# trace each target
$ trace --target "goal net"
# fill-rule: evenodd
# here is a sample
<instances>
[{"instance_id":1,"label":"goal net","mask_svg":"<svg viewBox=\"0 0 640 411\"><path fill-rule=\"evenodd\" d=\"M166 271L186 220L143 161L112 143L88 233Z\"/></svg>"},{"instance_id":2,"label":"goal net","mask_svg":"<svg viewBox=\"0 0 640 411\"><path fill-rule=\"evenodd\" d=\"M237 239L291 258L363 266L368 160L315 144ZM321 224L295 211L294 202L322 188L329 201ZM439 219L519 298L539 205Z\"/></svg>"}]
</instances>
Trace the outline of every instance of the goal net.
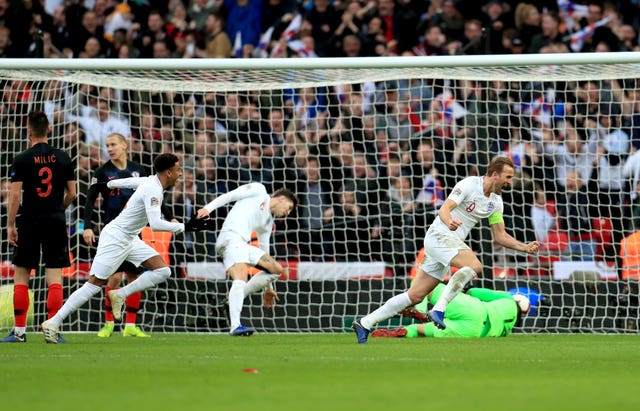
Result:
<instances>
[{"instance_id":1,"label":"goal net","mask_svg":"<svg viewBox=\"0 0 640 411\"><path fill-rule=\"evenodd\" d=\"M300 197L300 205L288 218L277 221L269 252L289 269L276 285L281 301L273 310L262 309L260 294L247 298L242 314L243 324L268 332L339 332L347 330L354 318L365 314L408 287L426 230L456 183L467 176L484 174L489 161L497 155L512 158L517 170L512 187L503 193L506 230L521 241L539 240L542 244L540 255L533 257L496 246L486 221L473 230L468 241L485 266L473 285L529 293L535 307L519 329L525 332L636 332L638 328L639 229L640 125L639 56L633 53L604 54L353 59L147 60L128 61L46 60L0 62L1 101L2 269L1 285L11 284L11 248L7 242L6 223L10 165L15 155L28 147L25 119L29 110L44 109L53 125L49 143L67 151L75 161L79 198L66 210L73 262L64 275L65 298L86 280L94 249L83 243L84 209L92 172L109 159L104 140L113 131L127 136L130 159L152 174L152 159L161 152L174 152L182 159L184 177L164 199L174 217L183 222L208 201L245 183L261 182L270 193L281 187L291 188ZM144 292L137 323L150 332L228 332L224 303L230 285L214 249L217 231L203 233L145 237L169 262L175 274L169 282ZM65 322L62 331L97 331L104 321L104 300L96 297ZM33 278L35 325L45 318L46 287L42 267ZM99 199L92 220L98 237L105 217ZM219 228L228 210L220 209L213 214ZM1 315L12 314L4 297ZM387 324L403 323L398 317Z\"/></svg>"}]
</instances>

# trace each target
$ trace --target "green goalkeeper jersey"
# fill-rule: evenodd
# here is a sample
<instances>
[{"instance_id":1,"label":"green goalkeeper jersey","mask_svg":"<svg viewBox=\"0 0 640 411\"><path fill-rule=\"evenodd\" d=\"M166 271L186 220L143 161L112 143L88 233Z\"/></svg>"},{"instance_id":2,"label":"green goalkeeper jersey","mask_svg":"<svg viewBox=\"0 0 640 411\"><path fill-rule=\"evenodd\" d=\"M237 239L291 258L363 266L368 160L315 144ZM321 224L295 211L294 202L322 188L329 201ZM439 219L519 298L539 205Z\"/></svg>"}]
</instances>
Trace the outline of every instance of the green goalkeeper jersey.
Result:
<instances>
[{"instance_id":1,"label":"green goalkeeper jersey","mask_svg":"<svg viewBox=\"0 0 640 411\"><path fill-rule=\"evenodd\" d=\"M511 332L518 318L518 307L510 293L481 288L473 288L466 294L459 294L448 306L445 312L445 322L447 326L445 330L440 330L432 323L424 323L424 332L426 337L452 337L473 338L506 336ZM439 284L432 293L428 302L435 304L446 286ZM409 332L407 336L417 336L413 326L406 327Z\"/></svg>"},{"instance_id":2,"label":"green goalkeeper jersey","mask_svg":"<svg viewBox=\"0 0 640 411\"><path fill-rule=\"evenodd\" d=\"M518 318L518 306L511 294L503 291L498 291L482 288L471 288L468 293L472 297L474 297L484 302L487 313L487 317L490 327L487 333L486 337L503 337L510 334Z\"/></svg>"}]
</instances>

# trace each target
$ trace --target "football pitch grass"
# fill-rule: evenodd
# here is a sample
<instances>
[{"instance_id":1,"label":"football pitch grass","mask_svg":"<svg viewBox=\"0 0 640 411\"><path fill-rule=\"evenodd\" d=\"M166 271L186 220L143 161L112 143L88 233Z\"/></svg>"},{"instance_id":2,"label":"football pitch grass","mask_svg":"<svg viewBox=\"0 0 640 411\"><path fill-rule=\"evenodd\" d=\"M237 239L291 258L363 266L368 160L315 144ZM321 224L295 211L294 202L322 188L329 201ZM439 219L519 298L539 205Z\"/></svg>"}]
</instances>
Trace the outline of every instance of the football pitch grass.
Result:
<instances>
[{"instance_id":1,"label":"football pitch grass","mask_svg":"<svg viewBox=\"0 0 640 411\"><path fill-rule=\"evenodd\" d=\"M640 410L640 335L517 335L496 339L371 339L367 345L357 345L353 334L258 334L249 338L218 335L155 334L149 339L124 338L117 334L106 341L89 334L67 334L68 345L45 345L42 335L31 333L26 344L0 344L0 388L2 409L35 411L116 410L286 410L493 410L523 411L528 410Z\"/></svg>"}]
</instances>

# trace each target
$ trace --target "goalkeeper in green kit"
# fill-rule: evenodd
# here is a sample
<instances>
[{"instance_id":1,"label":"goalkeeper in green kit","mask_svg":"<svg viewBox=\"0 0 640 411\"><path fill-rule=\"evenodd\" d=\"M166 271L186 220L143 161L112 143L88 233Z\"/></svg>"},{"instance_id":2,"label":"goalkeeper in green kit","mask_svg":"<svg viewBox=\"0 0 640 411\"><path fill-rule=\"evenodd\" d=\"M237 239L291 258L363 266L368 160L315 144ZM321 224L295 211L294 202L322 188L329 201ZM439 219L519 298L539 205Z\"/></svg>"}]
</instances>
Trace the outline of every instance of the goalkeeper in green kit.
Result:
<instances>
[{"instance_id":1,"label":"goalkeeper in green kit","mask_svg":"<svg viewBox=\"0 0 640 411\"><path fill-rule=\"evenodd\" d=\"M446 327L443 331L430 321L425 313L427 304L436 304L445 286L440 284L415 308L409 308L403 311L403 316L408 316L423 322L395 329L380 329L373 331L372 337L400 338L435 337L479 338L486 337L503 337L510 334L514 326L519 324L522 316L526 315L530 308L530 300L524 295L492 290L483 288L470 288L467 294L461 293L453 299L446 310L444 320Z\"/></svg>"}]
</instances>

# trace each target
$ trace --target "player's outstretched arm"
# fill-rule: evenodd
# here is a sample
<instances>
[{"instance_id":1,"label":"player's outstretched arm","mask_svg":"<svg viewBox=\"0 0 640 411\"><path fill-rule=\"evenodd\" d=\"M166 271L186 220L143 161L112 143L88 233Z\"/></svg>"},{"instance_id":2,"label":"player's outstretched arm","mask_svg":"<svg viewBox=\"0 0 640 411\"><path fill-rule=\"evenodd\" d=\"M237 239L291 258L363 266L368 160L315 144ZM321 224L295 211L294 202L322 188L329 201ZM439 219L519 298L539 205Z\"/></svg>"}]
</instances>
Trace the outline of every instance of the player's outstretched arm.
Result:
<instances>
[{"instance_id":1,"label":"player's outstretched arm","mask_svg":"<svg viewBox=\"0 0 640 411\"><path fill-rule=\"evenodd\" d=\"M526 244L517 240L506 232L504 222L500 222L491 225L492 232L494 240L499 244L504 247L515 250L524 252L530 254L537 254L539 250L540 244L537 240Z\"/></svg>"},{"instance_id":2,"label":"player's outstretched arm","mask_svg":"<svg viewBox=\"0 0 640 411\"><path fill-rule=\"evenodd\" d=\"M133 189L137 189L142 183L148 179L148 177L130 177L126 178L111 180L107 182L107 188L118 188Z\"/></svg>"},{"instance_id":3,"label":"player's outstretched arm","mask_svg":"<svg viewBox=\"0 0 640 411\"><path fill-rule=\"evenodd\" d=\"M241 186L227 193L220 195L197 212L198 219L208 216L210 212L218 208L233 202L257 195L266 193L266 188L261 183L250 183Z\"/></svg>"}]
</instances>

